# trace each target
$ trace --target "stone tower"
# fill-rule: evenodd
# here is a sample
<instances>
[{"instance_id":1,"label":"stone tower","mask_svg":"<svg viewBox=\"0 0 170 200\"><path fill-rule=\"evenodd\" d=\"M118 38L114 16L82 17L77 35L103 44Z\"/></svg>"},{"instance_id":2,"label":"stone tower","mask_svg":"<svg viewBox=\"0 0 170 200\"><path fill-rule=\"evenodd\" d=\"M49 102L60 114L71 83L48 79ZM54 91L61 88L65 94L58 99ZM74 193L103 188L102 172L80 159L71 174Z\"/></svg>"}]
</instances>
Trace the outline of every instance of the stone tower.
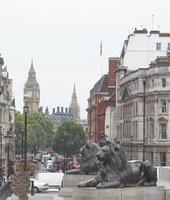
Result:
<instances>
[{"instance_id":1,"label":"stone tower","mask_svg":"<svg viewBox=\"0 0 170 200\"><path fill-rule=\"evenodd\" d=\"M26 83L25 82L24 91L24 105L27 105L29 108L29 112L38 112L40 99L40 90L39 85L36 79L36 73L34 69L33 62L33 60L32 60L30 69L28 75L28 79Z\"/></svg>"},{"instance_id":2,"label":"stone tower","mask_svg":"<svg viewBox=\"0 0 170 200\"><path fill-rule=\"evenodd\" d=\"M80 110L77 100L77 95L76 94L75 83L74 86L72 97L71 104L70 103L71 112L73 115L74 120L79 121L80 119Z\"/></svg>"}]
</instances>

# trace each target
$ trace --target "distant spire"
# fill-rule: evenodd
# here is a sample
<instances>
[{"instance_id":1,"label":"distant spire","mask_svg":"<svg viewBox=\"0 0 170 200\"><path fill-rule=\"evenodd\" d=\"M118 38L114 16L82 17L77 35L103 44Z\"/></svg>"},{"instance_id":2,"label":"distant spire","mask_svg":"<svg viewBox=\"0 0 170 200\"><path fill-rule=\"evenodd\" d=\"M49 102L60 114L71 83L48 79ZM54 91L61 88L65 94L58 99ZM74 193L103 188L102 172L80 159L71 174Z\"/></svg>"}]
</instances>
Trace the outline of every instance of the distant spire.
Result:
<instances>
[{"instance_id":1,"label":"distant spire","mask_svg":"<svg viewBox=\"0 0 170 200\"><path fill-rule=\"evenodd\" d=\"M74 82L73 92L72 96L72 101L76 101L74 100L73 99L76 99L77 102L77 98L76 91L75 84Z\"/></svg>"},{"instance_id":2,"label":"distant spire","mask_svg":"<svg viewBox=\"0 0 170 200\"><path fill-rule=\"evenodd\" d=\"M33 57L31 61L31 66L29 72L29 73L34 74L35 74L35 71L33 63Z\"/></svg>"},{"instance_id":3,"label":"distant spire","mask_svg":"<svg viewBox=\"0 0 170 200\"><path fill-rule=\"evenodd\" d=\"M28 84L31 85L38 85L36 78L36 73L34 68L33 59L31 59L31 64L28 74L28 79L26 83L27 86Z\"/></svg>"},{"instance_id":4,"label":"distant spire","mask_svg":"<svg viewBox=\"0 0 170 200\"><path fill-rule=\"evenodd\" d=\"M80 119L80 115L79 104L78 106L76 91L75 84L74 82L73 92L70 106L72 114L73 114L73 118L76 120L79 120Z\"/></svg>"},{"instance_id":5,"label":"distant spire","mask_svg":"<svg viewBox=\"0 0 170 200\"><path fill-rule=\"evenodd\" d=\"M73 91L76 92L75 86L75 82L74 84L74 88Z\"/></svg>"}]
</instances>

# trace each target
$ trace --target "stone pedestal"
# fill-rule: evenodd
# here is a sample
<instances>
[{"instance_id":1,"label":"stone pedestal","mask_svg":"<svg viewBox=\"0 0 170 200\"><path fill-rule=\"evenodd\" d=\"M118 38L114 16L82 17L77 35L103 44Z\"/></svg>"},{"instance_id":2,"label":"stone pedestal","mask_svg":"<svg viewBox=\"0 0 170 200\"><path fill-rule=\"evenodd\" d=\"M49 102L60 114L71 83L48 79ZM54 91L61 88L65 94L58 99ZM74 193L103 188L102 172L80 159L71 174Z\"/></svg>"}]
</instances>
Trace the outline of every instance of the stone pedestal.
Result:
<instances>
[{"instance_id":1,"label":"stone pedestal","mask_svg":"<svg viewBox=\"0 0 170 200\"><path fill-rule=\"evenodd\" d=\"M73 193L72 200L116 200L165 200L165 192L164 187L160 186L161 187L138 187L120 188L106 189L86 188L74 188Z\"/></svg>"},{"instance_id":2,"label":"stone pedestal","mask_svg":"<svg viewBox=\"0 0 170 200\"><path fill-rule=\"evenodd\" d=\"M78 175L74 174L76 175L70 174L65 174L63 178L63 187L77 187L78 183L81 182L86 181L92 179L94 179L95 175Z\"/></svg>"},{"instance_id":3,"label":"stone pedestal","mask_svg":"<svg viewBox=\"0 0 170 200\"><path fill-rule=\"evenodd\" d=\"M65 199L70 199L72 198L73 190L74 187L77 187L78 183L81 182L86 181L92 179L94 179L95 175L80 175L74 174L76 175L72 174L65 174L63 178L63 188L61 188L61 190L59 192L59 196L63 197Z\"/></svg>"}]
</instances>

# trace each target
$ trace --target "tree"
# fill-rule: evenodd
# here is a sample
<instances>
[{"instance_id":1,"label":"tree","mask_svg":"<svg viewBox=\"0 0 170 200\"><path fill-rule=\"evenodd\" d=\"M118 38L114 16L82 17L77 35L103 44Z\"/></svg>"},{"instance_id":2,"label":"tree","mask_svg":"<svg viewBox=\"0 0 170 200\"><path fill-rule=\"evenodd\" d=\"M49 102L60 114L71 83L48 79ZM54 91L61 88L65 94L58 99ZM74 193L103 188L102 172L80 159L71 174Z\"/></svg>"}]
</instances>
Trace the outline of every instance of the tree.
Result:
<instances>
[{"instance_id":1,"label":"tree","mask_svg":"<svg viewBox=\"0 0 170 200\"><path fill-rule=\"evenodd\" d=\"M32 153L36 154L39 150L44 148L46 147L50 147L52 146L53 136L53 126L49 118L45 117L46 116L42 113L30 113L28 117L28 141L29 147Z\"/></svg>"},{"instance_id":2,"label":"tree","mask_svg":"<svg viewBox=\"0 0 170 200\"><path fill-rule=\"evenodd\" d=\"M21 153L22 139L22 133L24 130L24 118L22 114L20 112L16 112L15 117L15 126L16 140L15 139L16 143L16 154L20 154Z\"/></svg>"},{"instance_id":3,"label":"tree","mask_svg":"<svg viewBox=\"0 0 170 200\"><path fill-rule=\"evenodd\" d=\"M35 154L41 149L42 149L45 147L51 147L53 142L53 126L49 118L45 117L46 116L42 113L29 113L28 115L28 119L27 126L28 124L27 133L28 151ZM24 116L18 112L16 112L15 122L16 132L16 153L19 154L21 153L22 139L22 131L24 131Z\"/></svg>"},{"instance_id":4,"label":"tree","mask_svg":"<svg viewBox=\"0 0 170 200\"><path fill-rule=\"evenodd\" d=\"M69 155L78 154L81 146L85 143L85 133L83 129L82 125L79 124L74 122L66 122L68 123L64 123L60 126L58 128L55 134L55 138L53 148L59 153L64 153L64 141L65 143L66 149L66 153L69 157Z\"/></svg>"}]
</instances>

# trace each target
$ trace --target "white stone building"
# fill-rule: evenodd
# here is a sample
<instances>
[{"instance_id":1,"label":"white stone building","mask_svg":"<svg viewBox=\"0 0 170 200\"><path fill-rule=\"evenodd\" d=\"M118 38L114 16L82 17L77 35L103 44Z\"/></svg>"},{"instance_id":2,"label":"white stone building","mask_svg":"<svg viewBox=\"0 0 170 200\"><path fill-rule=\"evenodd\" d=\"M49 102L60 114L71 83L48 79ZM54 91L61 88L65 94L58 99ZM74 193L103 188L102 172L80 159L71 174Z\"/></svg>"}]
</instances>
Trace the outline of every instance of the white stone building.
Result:
<instances>
[{"instance_id":1,"label":"white stone building","mask_svg":"<svg viewBox=\"0 0 170 200\"><path fill-rule=\"evenodd\" d=\"M117 71L116 82L116 118L112 121L116 120L116 132L117 137L122 144L129 159L135 159L148 160L152 162L156 165L170 165L170 153L169 155L170 147L170 136L168 133L170 130L169 114L170 110L169 104L170 100L170 72L169 68L170 64L168 55L170 51L170 33L161 33L158 31L152 31L148 32L146 29L140 30L135 29L134 33L129 35L127 39L124 43L120 59L119 67Z\"/></svg>"},{"instance_id":2,"label":"white stone building","mask_svg":"<svg viewBox=\"0 0 170 200\"><path fill-rule=\"evenodd\" d=\"M158 56L166 56L168 51L169 53L170 51L170 33L161 33L158 31L152 31L148 32L147 29L139 30L135 29L134 33L129 35L127 39L124 43L121 55L121 66L128 67L128 70L133 70L137 69L141 67L149 67L150 62L155 60Z\"/></svg>"},{"instance_id":3,"label":"white stone building","mask_svg":"<svg viewBox=\"0 0 170 200\"><path fill-rule=\"evenodd\" d=\"M117 136L120 142L124 147L129 158L142 160L142 159L150 161L156 165L170 165L170 56L161 56L156 59L154 63L153 61L148 68L140 68L133 71L129 71L122 67L119 68L118 74L124 73L124 78L118 79L117 96Z\"/></svg>"}]
</instances>

